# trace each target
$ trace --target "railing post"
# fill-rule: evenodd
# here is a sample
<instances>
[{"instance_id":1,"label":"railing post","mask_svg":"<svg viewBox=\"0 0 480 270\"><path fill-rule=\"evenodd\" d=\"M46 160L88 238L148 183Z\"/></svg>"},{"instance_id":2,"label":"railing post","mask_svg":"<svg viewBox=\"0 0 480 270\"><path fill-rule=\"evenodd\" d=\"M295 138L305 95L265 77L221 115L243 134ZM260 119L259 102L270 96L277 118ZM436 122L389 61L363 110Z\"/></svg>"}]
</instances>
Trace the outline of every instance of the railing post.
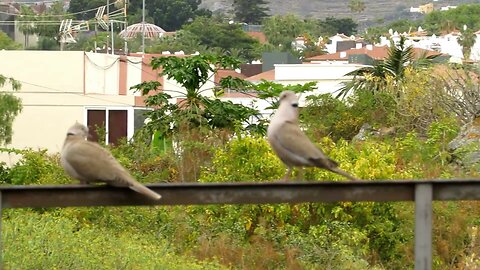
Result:
<instances>
[{"instance_id":1,"label":"railing post","mask_svg":"<svg viewBox=\"0 0 480 270\"><path fill-rule=\"evenodd\" d=\"M432 184L416 184L415 187L415 266L415 270L432 270Z\"/></svg>"},{"instance_id":2,"label":"railing post","mask_svg":"<svg viewBox=\"0 0 480 270\"><path fill-rule=\"evenodd\" d=\"M4 263L3 252L3 248L4 248L2 236L2 223L3 205L3 199L2 195L3 195L1 191L0 192L0 269L3 269Z\"/></svg>"}]
</instances>

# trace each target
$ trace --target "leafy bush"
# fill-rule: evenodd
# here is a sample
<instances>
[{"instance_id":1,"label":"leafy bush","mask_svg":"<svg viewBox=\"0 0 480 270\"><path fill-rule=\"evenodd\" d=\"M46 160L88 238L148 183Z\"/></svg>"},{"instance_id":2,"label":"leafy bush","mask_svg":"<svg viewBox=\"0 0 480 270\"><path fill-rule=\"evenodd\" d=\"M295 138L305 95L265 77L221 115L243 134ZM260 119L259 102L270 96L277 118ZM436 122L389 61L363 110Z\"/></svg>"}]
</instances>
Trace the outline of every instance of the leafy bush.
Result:
<instances>
[{"instance_id":1,"label":"leafy bush","mask_svg":"<svg viewBox=\"0 0 480 270\"><path fill-rule=\"evenodd\" d=\"M59 162L59 155L49 155L46 150L27 150L7 149L3 149L2 152L9 152L22 155L22 157L17 164L11 168L6 168L2 169L3 175L0 180L5 184L21 185L38 184L63 184L71 182L72 180L64 174Z\"/></svg>"},{"instance_id":2,"label":"leafy bush","mask_svg":"<svg viewBox=\"0 0 480 270\"><path fill-rule=\"evenodd\" d=\"M267 141L264 138L247 136L241 137L232 140L223 148L216 149L211 165L204 168L199 181L204 182L229 182L252 181L266 181L275 179L279 179L285 174L285 168L272 151Z\"/></svg>"},{"instance_id":3,"label":"leafy bush","mask_svg":"<svg viewBox=\"0 0 480 270\"><path fill-rule=\"evenodd\" d=\"M414 212L412 203L321 203L262 205L224 205L161 207L103 207L25 210L9 210L5 212L5 267L19 269L52 269L56 268L83 269L99 268L158 269L322 269L400 269L411 268L413 264L413 220ZM269 181L280 179L287 169L274 154L265 138L218 131L189 130L176 135L182 139L171 148L163 151L152 149L147 137L120 143L110 150L140 181L151 182L184 180L206 182ZM449 156L445 149L448 142L459 130L455 119L443 118L430 124L424 136L412 131L395 138L368 138L364 141L351 143L340 138L344 135L339 133L336 140L323 136L324 131L308 133L325 153L340 163L341 168L363 179L376 180L452 177L463 174L457 167L448 164ZM480 248L478 238L478 203L449 203L435 204L435 240L434 244L435 266L439 269L452 269L476 263L475 251ZM21 161L11 168L0 166L0 177L6 184L50 184L71 182L59 165L58 155L49 155L44 151L25 150ZM311 168L305 170L303 178L312 181L332 180L341 181L342 177L321 169ZM346 111L351 109L325 97L319 104ZM306 126L323 130L327 128L304 117ZM326 115L332 125L341 122L341 118Z\"/></svg>"},{"instance_id":4,"label":"leafy bush","mask_svg":"<svg viewBox=\"0 0 480 270\"><path fill-rule=\"evenodd\" d=\"M175 255L164 240L149 234L135 233L119 230L110 230L98 225L86 225L66 217L53 215L49 213L35 213L27 211L15 210L15 213L7 213L8 217L4 219L3 233L4 253L3 262L5 268L10 269L140 269L170 269L174 270L189 269L223 269L222 265L212 262L198 262L189 258Z\"/></svg>"}]
</instances>

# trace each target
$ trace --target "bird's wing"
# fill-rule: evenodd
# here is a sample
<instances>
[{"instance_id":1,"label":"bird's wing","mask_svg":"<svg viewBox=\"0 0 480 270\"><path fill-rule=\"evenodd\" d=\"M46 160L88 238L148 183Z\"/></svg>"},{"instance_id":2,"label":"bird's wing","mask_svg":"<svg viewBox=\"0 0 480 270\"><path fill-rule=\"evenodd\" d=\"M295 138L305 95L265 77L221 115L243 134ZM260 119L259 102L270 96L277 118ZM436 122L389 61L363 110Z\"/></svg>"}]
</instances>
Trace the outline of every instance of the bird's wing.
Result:
<instances>
[{"instance_id":1,"label":"bird's wing","mask_svg":"<svg viewBox=\"0 0 480 270\"><path fill-rule=\"evenodd\" d=\"M74 168L76 172L84 178L90 181L101 181L118 185L122 183L114 183L119 181L121 176L125 173L128 175L126 171L110 153L99 145L91 142L81 140L72 142L71 143L65 156L65 161L69 163L70 166Z\"/></svg>"},{"instance_id":2,"label":"bird's wing","mask_svg":"<svg viewBox=\"0 0 480 270\"><path fill-rule=\"evenodd\" d=\"M310 164L304 164L307 165L328 168L332 166L336 167L337 163L329 158L318 148L312 143L308 137L304 134L296 123L291 122L287 121L281 125L275 137L277 139L280 146L293 155L304 158Z\"/></svg>"}]
</instances>

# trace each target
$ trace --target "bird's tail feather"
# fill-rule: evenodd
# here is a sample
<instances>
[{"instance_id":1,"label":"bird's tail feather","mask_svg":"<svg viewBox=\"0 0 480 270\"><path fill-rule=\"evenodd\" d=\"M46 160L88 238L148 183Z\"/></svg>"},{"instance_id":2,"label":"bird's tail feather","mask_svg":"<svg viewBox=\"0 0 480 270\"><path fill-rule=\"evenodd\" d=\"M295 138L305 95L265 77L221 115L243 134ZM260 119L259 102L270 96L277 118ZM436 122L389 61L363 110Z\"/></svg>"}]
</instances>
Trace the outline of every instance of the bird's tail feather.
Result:
<instances>
[{"instance_id":1,"label":"bird's tail feather","mask_svg":"<svg viewBox=\"0 0 480 270\"><path fill-rule=\"evenodd\" d=\"M361 180L357 178L338 168L339 167L333 167L335 168L330 168L331 171L341 175L351 180L356 181Z\"/></svg>"},{"instance_id":2,"label":"bird's tail feather","mask_svg":"<svg viewBox=\"0 0 480 270\"><path fill-rule=\"evenodd\" d=\"M133 185L129 186L129 188L152 199L155 200L159 200L161 197L162 196L155 192L150 189L139 183L134 183Z\"/></svg>"}]
</instances>

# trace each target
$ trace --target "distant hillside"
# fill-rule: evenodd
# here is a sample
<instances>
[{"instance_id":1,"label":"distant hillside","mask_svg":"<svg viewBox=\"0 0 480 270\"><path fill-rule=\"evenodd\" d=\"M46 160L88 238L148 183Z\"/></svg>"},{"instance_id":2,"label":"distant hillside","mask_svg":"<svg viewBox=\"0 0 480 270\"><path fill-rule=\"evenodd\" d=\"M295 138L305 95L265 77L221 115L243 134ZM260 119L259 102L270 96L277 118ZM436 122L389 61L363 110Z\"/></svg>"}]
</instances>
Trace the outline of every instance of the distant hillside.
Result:
<instances>
[{"instance_id":1,"label":"distant hillside","mask_svg":"<svg viewBox=\"0 0 480 270\"><path fill-rule=\"evenodd\" d=\"M366 7L365 11L359 14L352 14L348 6L349 0L344 0L266 0L270 2L269 7L272 15L292 13L305 18L317 18L322 19L329 16L340 17L353 17L360 25L365 26L371 25L377 23L382 20L389 21L401 18L407 18L414 19L419 18L423 15L408 12L411 6L416 7L420 5L428 3L430 1L412 0L397 1L393 0L364 0ZM213 11L226 11L231 9L233 0L202 0L202 7L206 7ZM470 0L440 0L433 2L436 8L451 5L458 5L468 3L478 3L480 1Z\"/></svg>"}]
</instances>

